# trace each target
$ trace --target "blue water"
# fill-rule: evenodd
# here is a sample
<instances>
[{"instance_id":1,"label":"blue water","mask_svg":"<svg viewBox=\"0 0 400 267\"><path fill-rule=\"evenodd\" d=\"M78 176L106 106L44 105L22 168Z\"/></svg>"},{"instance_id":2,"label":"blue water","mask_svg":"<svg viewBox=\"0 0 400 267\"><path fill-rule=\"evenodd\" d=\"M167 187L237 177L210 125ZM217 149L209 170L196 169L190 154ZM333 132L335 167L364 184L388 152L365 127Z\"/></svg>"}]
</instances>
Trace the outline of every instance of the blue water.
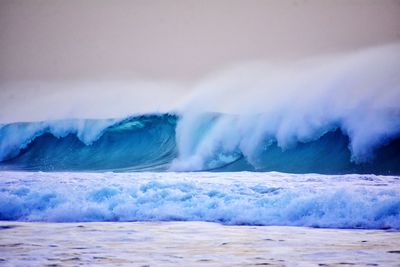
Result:
<instances>
[{"instance_id":1,"label":"blue water","mask_svg":"<svg viewBox=\"0 0 400 267\"><path fill-rule=\"evenodd\" d=\"M306 141L298 141L287 147L282 147L274 136L252 140L251 135L238 136L238 132L223 127L224 139L216 138L213 132L219 132L227 120L232 128L241 119L233 115L210 113L197 117L196 123L185 124L184 118L171 114L138 116L125 119L99 120L68 120L6 124L0 130L1 151L0 192L0 220L64 222L121 221L201 221L216 222L229 225L274 225L336 228L385 229L400 229L400 176L389 176L400 174L400 140L398 135L377 136L382 139L374 142L378 145L368 152L366 158L355 158L351 148L352 136L345 133L345 129L333 124ZM250 140L252 145L243 145ZM184 135L185 131L193 134Z\"/></svg>"},{"instance_id":2,"label":"blue water","mask_svg":"<svg viewBox=\"0 0 400 267\"><path fill-rule=\"evenodd\" d=\"M222 140L216 140L208 134L223 120L227 117L232 121L236 117L220 114L204 114L194 127L197 135L189 135L190 141L184 148L177 138L177 130L182 120L178 115L164 114L162 115L149 115L117 120L66 120L42 122L4 124L0 129L0 168L4 170L57 171L179 171L276 171L294 173L319 173L332 174L355 173L400 174L400 139L397 135L378 137L382 139L366 159L354 160L350 146L350 137L339 127L334 125L306 141L299 141L287 148L280 147L275 137L259 138L250 152L239 143L228 146L224 143L232 137L227 136ZM210 147L205 154L198 148L211 141ZM242 141L256 140L250 135L241 137ZM200 163L184 165L189 162L196 158ZM236 132L226 131L235 138Z\"/></svg>"},{"instance_id":3,"label":"blue water","mask_svg":"<svg viewBox=\"0 0 400 267\"><path fill-rule=\"evenodd\" d=\"M36 128L32 133L21 138L22 142L4 150L2 166L6 169L18 169L52 171L67 170L71 171L86 170L97 170L101 171L108 170L121 171L166 170L171 162L176 156L175 132L176 116L148 116L128 119L121 122L110 120L103 121L89 120L80 121L84 126L81 135L72 128L66 128L58 137L54 131L71 122L71 120L51 122L51 126L40 123L22 123L7 125L0 130L5 143L15 131L23 131L30 127ZM85 141L83 136L94 129L94 125L104 125L110 125L93 133L90 138ZM72 119L72 123L77 122Z\"/></svg>"},{"instance_id":4,"label":"blue water","mask_svg":"<svg viewBox=\"0 0 400 267\"><path fill-rule=\"evenodd\" d=\"M118 103L106 103L94 94L90 95L90 102L78 106L75 97L53 97L51 107L45 105L36 111L38 105L27 102L22 111L19 107L0 116L5 123L0 125L0 220L72 222L77 221L207 221L233 225L287 225L337 228L400 229L400 43L332 57L313 59L288 65L250 64L239 65L202 81L186 91L191 93L180 106L172 106L173 113L148 113L127 117L122 114L135 114L135 107L123 107L118 113L108 112L108 108L118 110ZM66 104L68 112L55 112L53 107L60 103ZM88 114L97 118L104 118L105 114L120 114L111 119L86 119ZM159 110L153 101L147 100L150 107L148 111ZM14 107L11 97L6 107ZM45 118L72 118L59 120L49 120ZM159 100L166 94L160 91ZM143 84L142 92L149 89ZM32 117L26 111L32 109Z\"/></svg>"}]
</instances>

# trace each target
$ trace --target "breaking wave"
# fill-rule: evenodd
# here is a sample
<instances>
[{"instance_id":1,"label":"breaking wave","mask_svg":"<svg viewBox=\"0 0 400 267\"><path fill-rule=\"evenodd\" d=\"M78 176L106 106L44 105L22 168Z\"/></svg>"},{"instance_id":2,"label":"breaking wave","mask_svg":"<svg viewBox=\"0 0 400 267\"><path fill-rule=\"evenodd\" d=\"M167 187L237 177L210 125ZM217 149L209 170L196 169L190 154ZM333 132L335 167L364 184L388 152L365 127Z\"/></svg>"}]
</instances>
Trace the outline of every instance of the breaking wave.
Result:
<instances>
[{"instance_id":1,"label":"breaking wave","mask_svg":"<svg viewBox=\"0 0 400 267\"><path fill-rule=\"evenodd\" d=\"M0 129L0 156L1 160L0 167L5 170L76 171L199 171L203 170L214 171L277 171L297 173L315 172L320 173L367 173L396 174L400 173L400 141L395 135L390 139L386 136L368 158L360 158L355 162L351 149L351 138L335 125L306 142L299 142L288 148L281 148L276 138L264 138L256 144L251 144L255 140L251 133L247 136L240 137L240 131L236 129L242 118L237 116L218 114L204 114L196 122L188 125L177 115L165 114L134 117L123 120L75 120L29 123L7 124ZM223 139L216 139L215 132L230 126L230 135L225 135ZM247 147L237 140L250 143ZM182 129L182 123L188 129ZM190 132L182 136L185 130Z\"/></svg>"},{"instance_id":2,"label":"breaking wave","mask_svg":"<svg viewBox=\"0 0 400 267\"><path fill-rule=\"evenodd\" d=\"M400 174L400 43L334 56L298 62L286 66L257 63L237 66L197 83L191 96L173 113L148 114L118 119L76 119L4 124L0 126L0 169L13 169L55 171L63 170L74 171L98 170L127 171L151 170L156 171L199 171L203 170L226 171L267 171L337 173L363 173ZM95 92L89 108L107 110L107 106L96 107Z\"/></svg>"}]
</instances>

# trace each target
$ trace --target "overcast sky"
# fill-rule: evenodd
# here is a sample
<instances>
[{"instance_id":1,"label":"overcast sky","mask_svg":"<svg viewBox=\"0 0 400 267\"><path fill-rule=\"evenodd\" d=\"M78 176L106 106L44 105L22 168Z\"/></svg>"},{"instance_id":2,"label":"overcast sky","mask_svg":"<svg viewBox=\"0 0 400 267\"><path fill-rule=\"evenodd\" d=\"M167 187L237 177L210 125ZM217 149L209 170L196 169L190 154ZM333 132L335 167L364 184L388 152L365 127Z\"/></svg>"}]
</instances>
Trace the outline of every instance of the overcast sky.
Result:
<instances>
[{"instance_id":1,"label":"overcast sky","mask_svg":"<svg viewBox=\"0 0 400 267\"><path fill-rule=\"evenodd\" d=\"M96 78L132 79L137 77L153 79L183 80L197 78L212 70L237 62L253 60L282 60L382 44L400 39L400 0L197 0L112 0L0 0L0 81L40 80L84 80Z\"/></svg>"}]
</instances>

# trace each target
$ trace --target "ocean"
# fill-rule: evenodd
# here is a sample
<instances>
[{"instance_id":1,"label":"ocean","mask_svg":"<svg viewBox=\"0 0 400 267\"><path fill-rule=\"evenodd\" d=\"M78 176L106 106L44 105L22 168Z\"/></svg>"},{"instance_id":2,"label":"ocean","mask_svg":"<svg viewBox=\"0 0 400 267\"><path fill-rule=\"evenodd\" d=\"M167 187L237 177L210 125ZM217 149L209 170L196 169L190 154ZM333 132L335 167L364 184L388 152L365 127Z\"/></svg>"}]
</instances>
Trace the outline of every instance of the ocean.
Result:
<instances>
[{"instance_id":1,"label":"ocean","mask_svg":"<svg viewBox=\"0 0 400 267\"><path fill-rule=\"evenodd\" d=\"M162 266L235 266L262 265L285 266L400 266L400 192L400 45L393 44L326 59L318 59L294 64L287 69L263 64L239 66L199 83L192 94L180 108L166 112L160 111L109 118L84 116L86 110L107 110L111 105L96 105L96 94L90 94L90 105L77 105L77 111L53 119L4 121L0 127L0 266L75 266L79 265ZM46 113L52 113L52 108L45 106Z\"/></svg>"}]
</instances>

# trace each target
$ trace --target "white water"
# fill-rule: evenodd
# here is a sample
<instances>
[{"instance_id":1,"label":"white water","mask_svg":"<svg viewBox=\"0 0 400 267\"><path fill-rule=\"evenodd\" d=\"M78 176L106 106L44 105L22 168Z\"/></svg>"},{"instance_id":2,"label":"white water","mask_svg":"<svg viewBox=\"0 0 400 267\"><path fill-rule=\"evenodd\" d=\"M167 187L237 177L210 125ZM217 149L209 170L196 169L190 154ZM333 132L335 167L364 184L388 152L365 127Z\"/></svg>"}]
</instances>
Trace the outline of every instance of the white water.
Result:
<instances>
[{"instance_id":1,"label":"white water","mask_svg":"<svg viewBox=\"0 0 400 267\"><path fill-rule=\"evenodd\" d=\"M249 172L231 173L69 173L0 172L0 220L42 221L61 222L102 221L208 221L234 225L276 225L309 226L335 228L400 229L400 178L393 176L355 175L337 175L333 176L312 174L299 175L280 173L253 173Z\"/></svg>"}]
</instances>

